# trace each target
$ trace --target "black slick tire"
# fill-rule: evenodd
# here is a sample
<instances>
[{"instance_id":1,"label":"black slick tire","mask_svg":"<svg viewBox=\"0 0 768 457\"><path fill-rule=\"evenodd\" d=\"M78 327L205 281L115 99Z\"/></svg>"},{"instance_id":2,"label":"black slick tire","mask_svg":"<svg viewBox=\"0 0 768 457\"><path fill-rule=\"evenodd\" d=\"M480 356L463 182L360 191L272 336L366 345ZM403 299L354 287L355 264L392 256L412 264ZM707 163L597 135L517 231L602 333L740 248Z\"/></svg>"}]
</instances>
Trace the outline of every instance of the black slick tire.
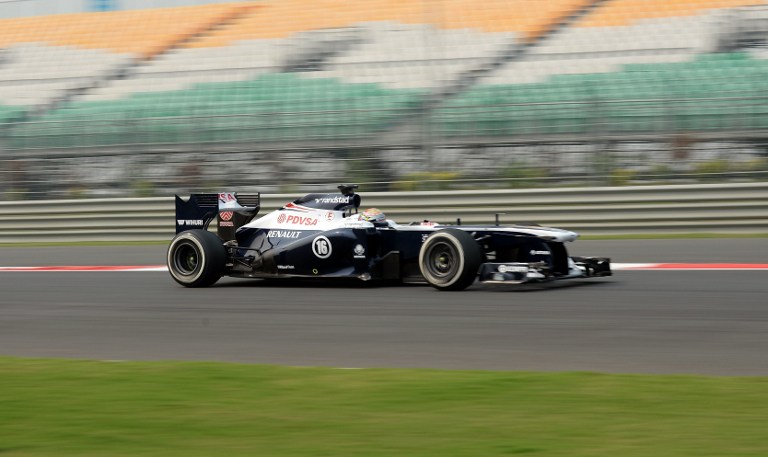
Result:
<instances>
[{"instance_id":1,"label":"black slick tire","mask_svg":"<svg viewBox=\"0 0 768 457\"><path fill-rule=\"evenodd\" d=\"M422 275L429 284L439 290L453 291L462 290L468 287L475 281L480 266L483 260L483 252L475 239L468 233L458 229L444 229L433 233L424 241L419 254L419 265Z\"/></svg>"},{"instance_id":2,"label":"black slick tire","mask_svg":"<svg viewBox=\"0 0 768 457\"><path fill-rule=\"evenodd\" d=\"M226 250L221 239L216 235L205 230L190 230L178 234L170 243L167 254L167 265L170 273L174 280L185 287L208 287L218 281L224 273L226 265Z\"/></svg>"}]
</instances>

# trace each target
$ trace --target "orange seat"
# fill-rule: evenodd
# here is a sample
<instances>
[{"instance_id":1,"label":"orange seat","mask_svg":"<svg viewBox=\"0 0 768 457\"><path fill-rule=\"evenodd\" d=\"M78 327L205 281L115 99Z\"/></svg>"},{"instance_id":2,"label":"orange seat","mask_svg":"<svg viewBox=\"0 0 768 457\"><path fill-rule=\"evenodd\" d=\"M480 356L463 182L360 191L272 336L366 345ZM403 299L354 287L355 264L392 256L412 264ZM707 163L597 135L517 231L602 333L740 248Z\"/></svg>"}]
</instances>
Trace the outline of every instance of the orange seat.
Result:
<instances>
[{"instance_id":1,"label":"orange seat","mask_svg":"<svg viewBox=\"0 0 768 457\"><path fill-rule=\"evenodd\" d=\"M284 38L298 32L326 28L348 27L356 23L379 21L394 21L412 24L431 24L442 29L473 28L488 32L515 32L528 39L534 39L548 31L564 17L590 4L592 0L456 0L433 2L424 0L267 0L258 3L250 2L224 3L172 8L54 15L0 20L0 48L17 43L34 42L102 49L148 57L191 38L185 47L202 47L223 46L238 40ZM614 0L605 3L578 22L577 26L588 27L625 25L640 19L690 15L716 8L736 7L761 3L760 0Z\"/></svg>"},{"instance_id":2,"label":"orange seat","mask_svg":"<svg viewBox=\"0 0 768 457\"><path fill-rule=\"evenodd\" d=\"M239 17L237 21L189 44L189 47L206 47L226 45L238 40L280 38L302 31L325 28L347 27L356 23L380 21L394 21L412 24L430 24L442 28L474 28L488 32L514 32L533 38L546 31L566 15L589 4L589 0L485 0L481 4L474 0L447 0L437 3L427 3L423 0L366 0L360 1L338 0L268 0L260 4L261 8Z\"/></svg>"},{"instance_id":3,"label":"orange seat","mask_svg":"<svg viewBox=\"0 0 768 457\"><path fill-rule=\"evenodd\" d=\"M679 16L688 16L701 13L712 9L727 8L762 4L761 0L613 0L604 4L588 15L576 25L582 27L624 26L638 20Z\"/></svg>"},{"instance_id":4,"label":"orange seat","mask_svg":"<svg viewBox=\"0 0 768 457\"><path fill-rule=\"evenodd\" d=\"M108 50L114 52L148 56L162 50L162 45L168 45L229 18L246 8L253 8L253 2L212 4L198 6L156 9L68 14L7 19L0 19L0 47L6 47L17 43L32 42L43 42L56 45L67 45Z\"/></svg>"}]
</instances>

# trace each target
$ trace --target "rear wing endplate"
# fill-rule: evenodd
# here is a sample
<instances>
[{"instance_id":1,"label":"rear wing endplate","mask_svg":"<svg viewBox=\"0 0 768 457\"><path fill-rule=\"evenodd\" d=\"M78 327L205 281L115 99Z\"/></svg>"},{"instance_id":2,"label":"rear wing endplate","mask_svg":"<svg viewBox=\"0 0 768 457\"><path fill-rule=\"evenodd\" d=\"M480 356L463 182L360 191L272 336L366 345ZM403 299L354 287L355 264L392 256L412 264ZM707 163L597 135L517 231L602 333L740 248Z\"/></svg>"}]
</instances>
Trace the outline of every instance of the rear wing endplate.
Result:
<instances>
[{"instance_id":1,"label":"rear wing endplate","mask_svg":"<svg viewBox=\"0 0 768 457\"><path fill-rule=\"evenodd\" d=\"M184 200L176 194L175 199L175 213L176 233L194 229L202 229L207 230L212 220L217 218L217 234L225 241L234 239L234 234L236 229L249 222L257 215L260 208L260 194L239 194L235 192L219 192L217 193L201 193L191 194L188 200Z\"/></svg>"}]
</instances>

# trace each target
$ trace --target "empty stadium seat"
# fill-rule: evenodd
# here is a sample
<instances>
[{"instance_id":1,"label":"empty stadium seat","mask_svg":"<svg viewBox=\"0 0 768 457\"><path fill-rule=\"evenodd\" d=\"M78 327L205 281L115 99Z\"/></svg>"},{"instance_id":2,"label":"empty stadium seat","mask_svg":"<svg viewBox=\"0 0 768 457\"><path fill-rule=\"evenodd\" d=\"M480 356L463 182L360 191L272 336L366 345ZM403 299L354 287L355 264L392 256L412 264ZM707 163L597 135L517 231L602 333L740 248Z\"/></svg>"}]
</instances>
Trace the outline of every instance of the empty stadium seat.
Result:
<instances>
[{"instance_id":1,"label":"empty stadium seat","mask_svg":"<svg viewBox=\"0 0 768 457\"><path fill-rule=\"evenodd\" d=\"M253 80L230 83L202 83L189 90L134 94L121 100L78 102L51 112L41 118L41 122L21 125L13 132L12 143L20 147L86 146L144 142L150 143L253 140L261 141L355 137L382 130L417 101L419 94L409 91L386 90L371 84L342 84L333 79L303 79L294 74L275 73L263 75Z\"/></svg>"},{"instance_id":2,"label":"empty stadium seat","mask_svg":"<svg viewBox=\"0 0 768 457\"><path fill-rule=\"evenodd\" d=\"M138 60L150 58L196 33L233 16L252 6L240 4L214 4L194 7L42 16L0 20L0 48L5 48L3 63L0 67L0 104L20 107L28 111L37 111L68 97L72 91L84 91L116 77Z\"/></svg>"},{"instance_id":3,"label":"empty stadium seat","mask_svg":"<svg viewBox=\"0 0 768 457\"><path fill-rule=\"evenodd\" d=\"M700 14L708 11L762 4L761 0L611 0L587 16L577 25L581 27L602 27L625 26L641 20L669 17L680 17Z\"/></svg>"},{"instance_id":4,"label":"empty stadium seat","mask_svg":"<svg viewBox=\"0 0 768 457\"><path fill-rule=\"evenodd\" d=\"M653 63L625 65L621 71L610 73L560 75L539 83L508 85L481 85L449 102L434 114L438 130L447 135L506 135L568 133L572 134L661 133L684 130L743 129L763 128L768 122L768 112L765 108L765 91L768 87L768 59L755 59L744 53L703 54L691 62L664 64Z\"/></svg>"}]
</instances>

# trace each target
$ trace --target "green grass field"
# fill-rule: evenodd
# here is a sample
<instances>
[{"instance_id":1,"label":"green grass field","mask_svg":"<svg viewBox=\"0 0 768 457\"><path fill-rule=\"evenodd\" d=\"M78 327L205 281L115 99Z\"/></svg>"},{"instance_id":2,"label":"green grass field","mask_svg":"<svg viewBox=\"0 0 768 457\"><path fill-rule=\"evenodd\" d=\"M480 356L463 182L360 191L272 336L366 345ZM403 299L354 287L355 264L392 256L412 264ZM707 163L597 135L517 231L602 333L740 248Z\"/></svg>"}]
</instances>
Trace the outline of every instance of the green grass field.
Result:
<instances>
[{"instance_id":1,"label":"green grass field","mask_svg":"<svg viewBox=\"0 0 768 457\"><path fill-rule=\"evenodd\" d=\"M107 362L0 358L0 456L512 456L730 456L768 456L768 378L744 378L673 376L375 369L353 370L210 363Z\"/></svg>"}]
</instances>

